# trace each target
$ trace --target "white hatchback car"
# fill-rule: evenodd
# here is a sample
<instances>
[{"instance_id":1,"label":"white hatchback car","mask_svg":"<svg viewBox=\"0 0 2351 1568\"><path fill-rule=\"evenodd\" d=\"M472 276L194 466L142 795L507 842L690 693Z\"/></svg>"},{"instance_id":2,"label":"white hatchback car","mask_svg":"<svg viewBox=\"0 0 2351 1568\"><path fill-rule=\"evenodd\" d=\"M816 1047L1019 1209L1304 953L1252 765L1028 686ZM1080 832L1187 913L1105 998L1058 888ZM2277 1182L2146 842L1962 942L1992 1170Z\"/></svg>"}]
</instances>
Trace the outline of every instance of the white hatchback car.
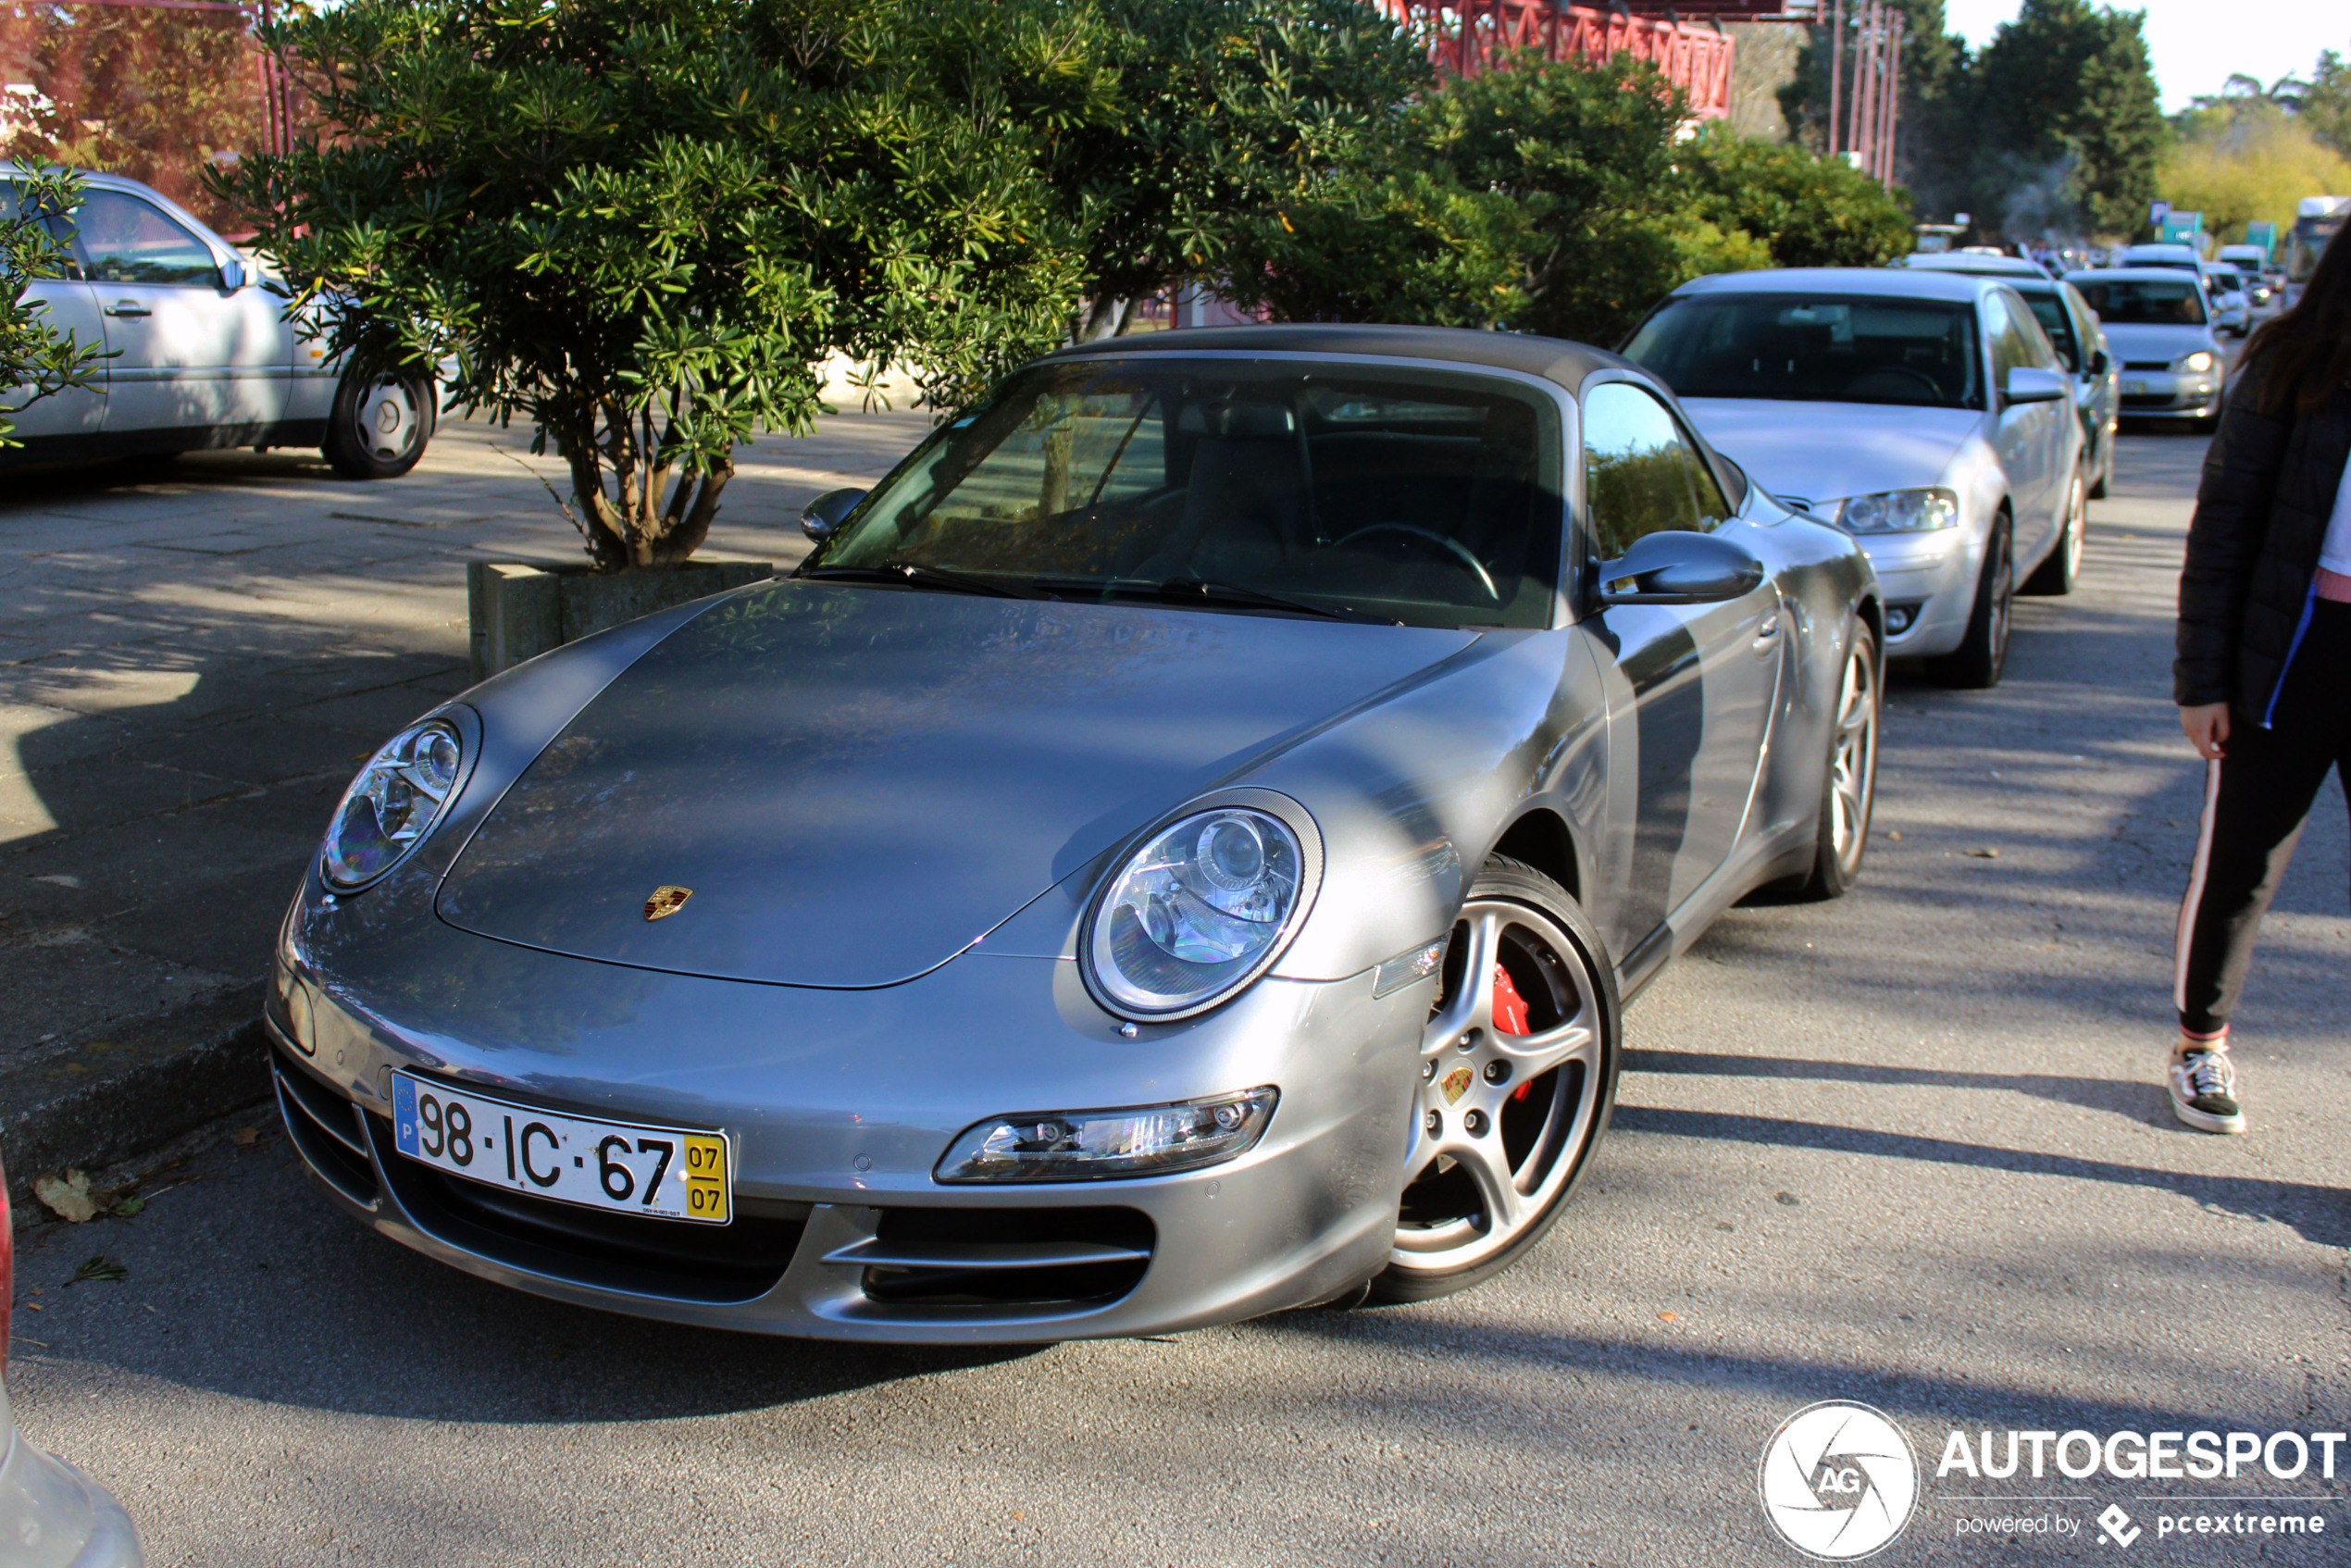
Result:
<instances>
[{"instance_id":1,"label":"white hatchback car","mask_svg":"<svg viewBox=\"0 0 2351 1568\"><path fill-rule=\"evenodd\" d=\"M436 424L431 380L348 375L286 312L288 294L227 242L159 192L119 176L84 173L84 201L70 214L51 216L52 230L68 252L72 276L31 281L27 296L82 342L102 343L107 356L93 384L35 400L14 416L16 446L0 450L0 462L30 462L232 447L319 447L339 473L352 479L383 479L405 473L420 457ZM0 162L0 203L17 211L24 168ZM5 401L22 403L23 388Z\"/></svg>"}]
</instances>

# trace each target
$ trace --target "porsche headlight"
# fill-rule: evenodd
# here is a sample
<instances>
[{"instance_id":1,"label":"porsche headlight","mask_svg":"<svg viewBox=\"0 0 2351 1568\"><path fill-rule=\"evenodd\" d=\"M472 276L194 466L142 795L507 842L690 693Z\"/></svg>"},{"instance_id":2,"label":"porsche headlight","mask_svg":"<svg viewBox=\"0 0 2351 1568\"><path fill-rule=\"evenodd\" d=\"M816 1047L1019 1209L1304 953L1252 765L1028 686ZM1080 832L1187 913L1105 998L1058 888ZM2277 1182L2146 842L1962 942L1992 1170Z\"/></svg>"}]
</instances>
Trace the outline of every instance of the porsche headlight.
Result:
<instances>
[{"instance_id":1,"label":"porsche headlight","mask_svg":"<svg viewBox=\"0 0 2351 1568\"><path fill-rule=\"evenodd\" d=\"M1273 962L1301 909L1308 864L1297 830L1267 811L1227 805L1188 815L1156 834L1107 885L1095 906L1085 946L1087 968L1100 998L1114 1011L1138 1017L1166 1017L1201 1010L1247 984Z\"/></svg>"},{"instance_id":2,"label":"porsche headlight","mask_svg":"<svg viewBox=\"0 0 2351 1568\"><path fill-rule=\"evenodd\" d=\"M2211 352L2199 350L2182 356L2172 363L2171 368L2174 372L2187 374L2199 374L2211 372L2217 363L2216 356Z\"/></svg>"},{"instance_id":3,"label":"porsche headlight","mask_svg":"<svg viewBox=\"0 0 2351 1568\"><path fill-rule=\"evenodd\" d=\"M1959 524L1959 495L1949 489L1935 487L1874 493L1849 498L1842 504L1837 520L1849 531L1859 533L1922 532L1951 528Z\"/></svg>"},{"instance_id":4,"label":"porsche headlight","mask_svg":"<svg viewBox=\"0 0 2351 1568\"><path fill-rule=\"evenodd\" d=\"M353 780L331 819L321 855L320 871L327 885L340 892L355 891L383 877L431 830L454 793L462 760L462 741L455 726L437 718L410 728L381 748Z\"/></svg>"}]
</instances>

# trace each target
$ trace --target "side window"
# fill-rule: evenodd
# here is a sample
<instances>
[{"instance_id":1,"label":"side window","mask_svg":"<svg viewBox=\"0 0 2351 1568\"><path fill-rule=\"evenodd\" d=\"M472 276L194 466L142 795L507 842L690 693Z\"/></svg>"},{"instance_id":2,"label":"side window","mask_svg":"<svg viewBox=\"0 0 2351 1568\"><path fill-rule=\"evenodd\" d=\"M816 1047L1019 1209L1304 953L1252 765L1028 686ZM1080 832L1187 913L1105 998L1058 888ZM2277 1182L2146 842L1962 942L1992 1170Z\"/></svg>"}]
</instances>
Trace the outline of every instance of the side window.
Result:
<instances>
[{"instance_id":1,"label":"side window","mask_svg":"<svg viewBox=\"0 0 2351 1568\"><path fill-rule=\"evenodd\" d=\"M72 218L90 280L115 283L218 286L218 267L210 250L185 228L146 202L120 192L91 190Z\"/></svg>"},{"instance_id":2,"label":"side window","mask_svg":"<svg viewBox=\"0 0 2351 1568\"><path fill-rule=\"evenodd\" d=\"M1610 382L1595 387L1585 399L1583 416L1587 507L1593 550L1602 560L1618 558L1639 538L1659 531L1707 529L1728 512L1719 490L1664 405L1645 389L1628 382Z\"/></svg>"},{"instance_id":3,"label":"side window","mask_svg":"<svg viewBox=\"0 0 2351 1568\"><path fill-rule=\"evenodd\" d=\"M2074 328L2067 302L2054 291L2034 292L2027 297L2027 304L2056 354L2059 365L2069 372L2079 371L2081 361Z\"/></svg>"},{"instance_id":4,"label":"side window","mask_svg":"<svg viewBox=\"0 0 2351 1568\"><path fill-rule=\"evenodd\" d=\"M2005 388L2009 372L2013 368L2036 367L2039 363L2031 339L2013 315L2007 300L1995 294L1988 302L1992 315L1991 328L1995 387Z\"/></svg>"}]
</instances>

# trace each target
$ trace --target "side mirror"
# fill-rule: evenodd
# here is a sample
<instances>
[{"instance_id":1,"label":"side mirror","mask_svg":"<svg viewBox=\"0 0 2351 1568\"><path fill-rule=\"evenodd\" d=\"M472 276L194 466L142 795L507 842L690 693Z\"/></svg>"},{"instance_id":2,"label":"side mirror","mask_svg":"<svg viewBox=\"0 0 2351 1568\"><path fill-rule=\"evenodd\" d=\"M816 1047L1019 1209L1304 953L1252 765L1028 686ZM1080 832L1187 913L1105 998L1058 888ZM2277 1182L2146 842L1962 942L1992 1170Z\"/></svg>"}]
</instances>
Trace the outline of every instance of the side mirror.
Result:
<instances>
[{"instance_id":1,"label":"side mirror","mask_svg":"<svg viewBox=\"0 0 2351 1568\"><path fill-rule=\"evenodd\" d=\"M1685 531L1663 531L1641 537L1617 560L1601 564L1598 575L1603 605L1642 604L1686 604L1724 602L1745 596L1764 582L1763 566L1743 548L1720 536Z\"/></svg>"},{"instance_id":2,"label":"side mirror","mask_svg":"<svg viewBox=\"0 0 2351 1568\"><path fill-rule=\"evenodd\" d=\"M800 521L802 531L812 541L822 543L835 533L855 505L864 499L867 492L862 489L845 488L825 492L809 503L802 512Z\"/></svg>"},{"instance_id":3,"label":"side mirror","mask_svg":"<svg viewBox=\"0 0 2351 1568\"><path fill-rule=\"evenodd\" d=\"M253 269L242 257L232 256L219 266L220 285L224 292L233 292L243 289L253 280Z\"/></svg>"},{"instance_id":4,"label":"side mirror","mask_svg":"<svg viewBox=\"0 0 2351 1568\"><path fill-rule=\"evenodd\" d=\"M2012 404L2055 401L2066 397L2068 391L2064 377L2058 372L2032 367L2016 367L2009 370L2003 392L2006 403Z\"/></svg>"}]
</instances>

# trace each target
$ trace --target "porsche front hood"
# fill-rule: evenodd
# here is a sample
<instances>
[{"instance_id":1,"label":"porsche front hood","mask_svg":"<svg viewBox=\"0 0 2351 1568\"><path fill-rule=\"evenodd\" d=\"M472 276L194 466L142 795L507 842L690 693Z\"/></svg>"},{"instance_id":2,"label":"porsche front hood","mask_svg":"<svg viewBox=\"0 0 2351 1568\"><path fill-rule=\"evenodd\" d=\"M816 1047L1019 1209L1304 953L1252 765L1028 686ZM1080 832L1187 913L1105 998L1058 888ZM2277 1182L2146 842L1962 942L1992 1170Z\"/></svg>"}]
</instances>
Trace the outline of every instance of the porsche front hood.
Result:
<instances>
[{"instance_id":1,"label":"porsche front hood","mask_svg":"<svg viewBox=\"0 0 2351 1568\"><path fill-rule=\"evenodd\" d=\"M1475 641L1475 633L1135 606L1076 605L783 580L717 605L658 644L578 713L498 803L449 871L437 902L442 919L474 933L580 957L724 978L827 987L879 987L912 978L952 956L1055 883L1164 812ZM661 888L691 890L672 913L648 919L648 901Z\"/></svg>"}]
</instances>

